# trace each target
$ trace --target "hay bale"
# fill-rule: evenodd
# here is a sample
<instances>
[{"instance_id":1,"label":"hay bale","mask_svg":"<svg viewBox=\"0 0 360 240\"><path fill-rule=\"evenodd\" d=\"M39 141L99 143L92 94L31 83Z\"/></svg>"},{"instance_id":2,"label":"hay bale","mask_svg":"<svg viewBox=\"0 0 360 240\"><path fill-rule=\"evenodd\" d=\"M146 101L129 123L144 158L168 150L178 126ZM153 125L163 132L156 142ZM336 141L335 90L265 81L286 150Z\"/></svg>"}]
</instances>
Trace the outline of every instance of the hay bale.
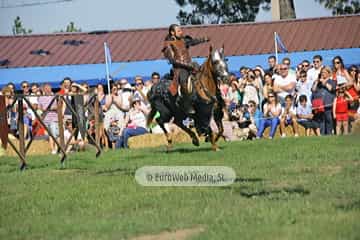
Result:
<instances>
[{"instance_id":1,"label":"hay bale","mask_svg":"<svg viewBox=\"0 0 360 240\"><path fill-rule=\"evenodd\" d=\"M360 119L356 120L356 121L352 123L352 133L358 135L360 135Z\"/></svg>"},{"instance_id":2,"label":"hay bale","mask_svg":"<svg viewBox=\"0 0 360 240\"><path fill-rule=\"evenodd\" d=\"M293 128L291 126L287 126L285 129L286 136L290 137L293 136L294 136ZM303 126L299 125L298 124L299 128L299 136L305 136L305 128ZM268 127L264 132L263 136L266 138L269 136L270 131L270 127ZM276 132L274 137L281 137L280 132L280 125L278 125Z\"/></svg>"},{"instance_id":3,"label":"hay bale","mask_svg":"<svg viewBox=\"0 0 360 240\"><path fill-rule=\"evenodd\" d=\"M45 140L34 140L31 145L26 155L28 156L31 155L47 155L51 153L51 150L49 142ZM11 147L8 143L8 145L4 155L7 156L17 156L15 152ZM19 143L18 139L14 137L9 135L10 140L11 140L16 147L18 147ZM25 145L26 147L26 145L28 141L26 141Z\"/></svg>"},{"instance_id":4,"label":"hay bale","mask_svg":"<svg viewBox=\"0 0 360 240\"><path fill-rule=\"evenodd\" d=\"M134 149L150 147L154 147L165 146L167 143L165 134L145 134L143 135L131 137L129 138L128 143L129 148L134 148ZM173 143L189 143L191 142L191 138L184 132L182 131L178 131L180 132L172 133L172 137Z\"/></svg>"}]
</instances>

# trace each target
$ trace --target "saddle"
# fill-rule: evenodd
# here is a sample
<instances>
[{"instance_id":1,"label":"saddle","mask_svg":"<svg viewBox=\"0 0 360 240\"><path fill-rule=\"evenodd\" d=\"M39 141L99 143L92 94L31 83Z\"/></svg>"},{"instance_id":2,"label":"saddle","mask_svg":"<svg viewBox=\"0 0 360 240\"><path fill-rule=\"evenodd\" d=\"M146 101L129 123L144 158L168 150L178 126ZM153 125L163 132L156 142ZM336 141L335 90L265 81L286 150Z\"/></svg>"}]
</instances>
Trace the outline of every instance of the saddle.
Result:
<instances>
[{"instance_id":1,"label":"saddle","mask_svg":"<svg viewBox=\"0 0 360 240\"><path fill-rule=\"evenodd\" d=\"M169 90L172 96L176 96L178 93L181 97L182 94L181 89L180 83L179 85L177 78L178 80L178 74L174 73L174 77L169 87ZM188 93L192 93L193 87L193 83L196 79L196 76L192 73L190 73L190 74L186 81L186 84L184 84L186 87L186 92ZM177 72L176 70L175 72Z\"/></svg>"}]
</instances>

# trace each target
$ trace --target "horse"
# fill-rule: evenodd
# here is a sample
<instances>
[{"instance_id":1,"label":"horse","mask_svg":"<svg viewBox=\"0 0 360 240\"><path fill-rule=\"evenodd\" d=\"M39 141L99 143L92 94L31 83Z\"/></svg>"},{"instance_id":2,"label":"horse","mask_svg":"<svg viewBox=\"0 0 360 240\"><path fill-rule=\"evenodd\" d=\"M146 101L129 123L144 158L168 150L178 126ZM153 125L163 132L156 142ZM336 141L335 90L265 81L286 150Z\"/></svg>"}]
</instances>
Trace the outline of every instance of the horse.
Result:
<instances>
[{"instance_id":1,"label":"horse","mask_svg":"<svg viewBox=\"0 0 360 240\"><path fill-rule=\"evenodd\" d=\"M196 130L199 136L205 135L206 141L210 141L212 150L218 151L219 149L216 143L220 137L223 137L223 129L222 119L224 115L223 111L225 104L220 92L219 85L220 80L227 82L229 77L228 67L224 55L224 46L219 50L215 49L214 51L211 45L209 49L209 54L206 61L202 65L199 70L195 75L190 77L188 88L193 92L192 97L195 114L188 117L181 108L177 106L176 101L177 96L173 96L168 90L172 80L163 80L153 86L149 92L148 98L151 105L151 110L148 116L147 123L151 123L156 113L159 112L160 116L156 120L159 125L164 132L167 140L167 149L172 149L172 140L171 135L166 129L164 124L174 118L173 122L190 136L194 145L199 146L199 140L196 134L190 129L183 124L183 120L189 117L194 120ZM218 133L214 134L210 127L210 120L213 117L218 128Z\"/></svg>"}]
</instances>

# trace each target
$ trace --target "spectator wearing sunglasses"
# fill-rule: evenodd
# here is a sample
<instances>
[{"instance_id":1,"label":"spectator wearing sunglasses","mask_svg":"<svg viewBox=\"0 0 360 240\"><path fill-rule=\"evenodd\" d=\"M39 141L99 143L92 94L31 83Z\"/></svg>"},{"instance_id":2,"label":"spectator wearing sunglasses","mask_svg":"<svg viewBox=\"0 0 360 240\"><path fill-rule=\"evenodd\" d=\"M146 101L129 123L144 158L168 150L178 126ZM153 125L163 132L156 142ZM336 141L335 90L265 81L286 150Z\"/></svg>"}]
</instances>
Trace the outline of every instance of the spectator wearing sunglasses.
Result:
<instances>
[{"instance_id":1,"label":"spectator wearing sunglasses","mask_svg":"<svg viewBox=\"0 0 360 240\"><path fill-rule=\"evenodd\" d=\"M309 80L308 76L306 71L302 70L300 72L298 81L296 85L296 103L298 102L299 98L302 95L304 95L308 98L306 99L311 99L312 91L311 93L312 84Z\"/></svg>"},{"instance_id":2,"label":"spectator wearing sunglasses","mask_svg":"<svg viewBox=\"0 0 360 240\"><path fill-rule=\"evenodd\" d=\"M302 63L302 70L308 71L311 67L311 65L309 61L307 60L303 60Z\"/></svg>"},{"instance_id":3,"label":"spectator wearing sunglasses","mask_svg":"<svg viewBox=\"0 0 360 240\"><path fill-rule=\"evenodd\" d=\"M257 134L257 138L262 138L264 132L267 127L270 127L270 130L269 139L273 139L274 136L276 132L276 130L280 122L279 118L282 111L282 108L280 104L277 99L276 93L272 92L268 94L268 101L264 106L264 112L263 117L260 121L259 128Z\"/></svg>"},{"instance_id":4,"label":"spectator wearing sunglasses","mask_svg":"<svg viewBox=\"0 0 360 240\"><path fill-rule=\"evenodd\" d=\"M342 86L344 85L348 87L349 85L349 87L353 85L353 80L349 73L345 68L343 60L340 56L335 56L332 61L333 65L333 70L332 79L336 82L338 86Z\"/></svg>"},{"instance_id":5,"label":"spectator wearing sunglasses","mask_svg":"<svg viewBox=\"0 0 360 240\"><path fill-rule=\"evenodd\" d=\"M323 66L323 59L321 55L315 55L313 58L313 68L312 68L307 71L307 81L311 86L318 77L320 73L321 69ZM310 99L309 97L308 99Z\"/></svg>"},{"instance_id":6,"label":"spectator wearing sunglasses","mask_svg":"<svg viewBox=\"0 0 360 240\"><path fill-rule=\"evenodd\" d=\"M291 62L290 58L286 57L282 59L282 64L287 65L289 69L289 74L293 74L296 75L296 71L295 70L291 68Z\"/></svg>"},{"instance_id":7,"label":"spectator wearing sunglasses","mask_svg":"<svg viewBox=\"0 0 360 240\"><path fill-rule=\"evenodd\" d=\"M144 87L144 82L141 76L136 76L135 81L135 88L134 97L140 99L142 105L148 108L150 108L150 105L147 96L149 90L145 85Z\"/></svg>"},{"instance_id":8,"label":"spectator wearing sunglasses","mask_svg":"<svg viewBox=\"0 0 360 240\"><path fill-rule=\"evenodd\" d=\"M297 81L296 80L296 75L292 74L289 74L289 69L288 65L284 64L281 64L279 70L279 75L275 75L274 86L274 90L277 94L279 98L281 105L284 105L285 101L285 97L290 94L290 95L294 95Z\"/></svg>"},{"instance_id":9,"label":"spectator wearing sunglasses","mask_svg":"<svg viewBox=\"0 0 360 240\"><path fill-rule=\"evenodd\" d=\"M354 65L352 65L348 70L349 74L353 80L353 85L349 84L346 89L348 93L351 97L351 100L349 100L349 116L351 117L350 120L353 120L359 106L359 102L360 86L358 77L359 73L358 68Z\"/></svg>"}]
</instances>

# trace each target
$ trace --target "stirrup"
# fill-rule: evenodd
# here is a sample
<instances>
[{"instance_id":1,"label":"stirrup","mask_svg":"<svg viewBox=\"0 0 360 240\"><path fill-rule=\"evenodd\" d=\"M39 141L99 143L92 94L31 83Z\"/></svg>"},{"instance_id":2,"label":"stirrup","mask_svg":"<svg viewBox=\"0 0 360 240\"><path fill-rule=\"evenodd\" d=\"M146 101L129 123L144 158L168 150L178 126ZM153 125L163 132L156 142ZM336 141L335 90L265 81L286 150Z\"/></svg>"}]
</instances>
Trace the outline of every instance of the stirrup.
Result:
<instances>
[{"instance_id":1,"label":"stirrup","mask_svg":"<svg viewBox=\"0 0 360 240\"><path fill-rule=\"evenodd\" d=\"M192 74L190 74L187 80L187 85L186 83L187 91L189 94L192 93L193 89L192 78L193 78Z\"/></svg>"}]
</instances>

